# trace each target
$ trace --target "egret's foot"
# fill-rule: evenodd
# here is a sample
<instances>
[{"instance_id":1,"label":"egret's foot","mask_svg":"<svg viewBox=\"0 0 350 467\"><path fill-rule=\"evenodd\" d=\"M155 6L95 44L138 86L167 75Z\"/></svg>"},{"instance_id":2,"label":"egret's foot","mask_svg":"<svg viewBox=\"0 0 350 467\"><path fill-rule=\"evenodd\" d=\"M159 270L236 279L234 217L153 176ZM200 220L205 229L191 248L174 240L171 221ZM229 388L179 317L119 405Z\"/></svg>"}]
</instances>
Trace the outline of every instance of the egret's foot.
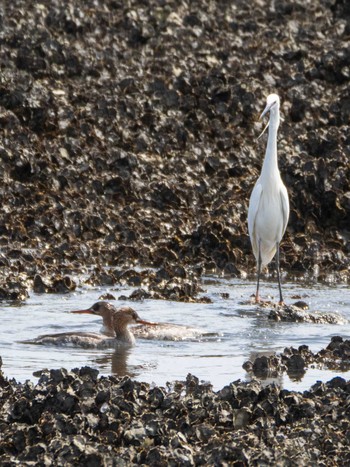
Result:
<instances>
[{"instance_id":1,"label":"egret's foot","mask_svg":"<svg viewBox=\"0 0 350 467\"><path fill-rule=\"evenodd\" d=\"M252 294L250 298L250 303L256 304L260 304L262 301L259 295L254 295Z\"/></svg>"},{"instance_id":2,"label":"egret's foot","mask_svg":"<svg viewBox=\"0 0 350 467\"><path fill-rule=\"evenodd\" d=\"M267 307L272 305L274 303L270 300L263 300L260 296L256 297L257 296L253 296L252 295L250 303L255 304L263 307Z\"/></svg>"},{"instance_id":3,"label":"egret's foot","mask_svg":"<svg viewBox=\"0 0 350 467\"><path fill-rule=\"evenodd\" d=\"M262 301L260 296L258 292L256 294L252 294L251 297L251 301L254 303L260 303Z\"/></svg>"}]
</instances>

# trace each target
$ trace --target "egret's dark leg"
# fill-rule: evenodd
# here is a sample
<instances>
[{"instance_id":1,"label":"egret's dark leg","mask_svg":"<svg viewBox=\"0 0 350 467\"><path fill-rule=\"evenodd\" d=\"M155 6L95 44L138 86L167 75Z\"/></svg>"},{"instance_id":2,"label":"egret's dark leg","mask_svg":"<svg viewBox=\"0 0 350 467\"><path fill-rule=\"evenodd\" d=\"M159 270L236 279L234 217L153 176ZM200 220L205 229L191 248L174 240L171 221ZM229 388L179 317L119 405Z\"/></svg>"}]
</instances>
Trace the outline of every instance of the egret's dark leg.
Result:
<instances>
[{"instance_id":1,"label":"egret's dark leg","mask_svg":"<svg viewBox=\"0 0 350 467\"><path fill-rule=\"evenodd\" d=\"M261 269L262 262L261 257L261 242L259 239L259 251L257 264L258 268L257 275L257 283L256 298L255 296L256 302L258 302L260 301L259 292L259 288Z\"/></svg>"},{"instance_id":2,"label":"egret's dark leg","mask_svg":"<svg viewBox=\"0 0 350 467\"><path fill-rule=\"evenodd\" d=\"M276 245L276 267L277 273L279 290L280 298L279 304L283 304L282 290L281 286L280 273L280 269L279 265L280 261L279 254L279 242L277 242Z\"/></svg>"}]
</instances>

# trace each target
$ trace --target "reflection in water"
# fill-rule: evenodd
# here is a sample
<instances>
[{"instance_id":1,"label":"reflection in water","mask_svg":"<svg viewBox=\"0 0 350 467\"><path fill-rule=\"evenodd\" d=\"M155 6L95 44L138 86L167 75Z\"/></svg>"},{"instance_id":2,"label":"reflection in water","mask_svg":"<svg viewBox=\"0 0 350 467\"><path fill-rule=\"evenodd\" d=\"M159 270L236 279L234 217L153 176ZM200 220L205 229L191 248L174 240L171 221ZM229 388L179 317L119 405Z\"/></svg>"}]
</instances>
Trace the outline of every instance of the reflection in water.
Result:
<instances>
[{"instance_id":1,"label":"reflection in water","mask_svg":"<svg viewBox=\"0 0 350 467\"><path fill-rule=\"evenodd\" d=\"M253 350L250 354L249 362L245 362L243 366L247 371L248 374L253 375L264 383L268 381L277 384L282 384L283 380L282 374L286 373L291 381L296 382L302 381L307 369L307 364L301 356L296 354L284 359L280 355L276 355L276 353L271 351L263 351L259 352Z\"/></svg>"},{"instance_id":2,"label":"reflection in water","mask_svg":"<svg viewBox=\"0 0 350 467\"><path fill-rule=\"evenodd\" d=\"M23 306L10 306L3 304L1 311L0 342L0 352L3 362L2 370L7 377L15 377L18 381L35 380L32 373L42 368L74 368L92 364L104 375L113 374L120 376L129 375L142 381L163 385L168 381L183 380L188 373L194 374L202 380L211 382L217 390L237 379L245 377L245 371L242 367L243 363L262 353L281 355L285 348L306 345L315 352L328 345L334 335L350 336L350 287L326 287L322 285L306 287L298 283L286 283L286 300L291 301L294 295L307 296L310 309L338 312L348 319L347 323L341 325L277 322L268 319L268 311L251 304L239 304L249 298L256 284L246 281L222 278L202 282L207 290L206 295L213 299L211 304L148 300L132 303L135 310L150 321L168 323L171 328L157 327L158 334L149 339L139 336L133 349L104 350L94 347L87 349L72 345L64 347L49 345L42 346L28 345L19 342L44 334L78 332L95 333L100 326L100 318L88 319L82 315L74 316L68 312L73 309L86 308L96 301L102 289L83 289L78 293L53 296L49 294L39 295L33 293ZM274 382L285 388L307 389L316 381L334 377L334 372L317 367L308 369L301 382L292 382L285 368L283 378L277 374L266 374L264 382ZM130 286L120 286L119 293L128 296L134 291ZM202 334L188 334L189 329L199 329ZM290 375L300 379L299 370L297 375ZM275 286L270 292L276 293Z\"/></svg>"},{"instance_id":3,"label":"reflection in water","mask_svg":"<svg viewBox=\"0 0 350 467\"><path fill-rule=\"evenodd\" d=\"M106 367L111 366L110 373L119 377L127 376L134 377L138 374L136 373L138 372L132 371L132 367L128 366L127 362L131 351L130 347L120 346L115 349L113 354L107 354L104 356L96 359L95 362Z\"/></svg>"},{"instance_id":4,"label":"reflection in water","mask_svg":"<svg viewBox=\"0 0 350 467\"><path fill-rule=\"evenodd\" d=\"M116 348L115 352L111 356L111 373L117 376L135 376L134 372L131 372L128 368L127 362L131 349L121 346Z\"/></svg>"},{"instance_id":5,"label":"reflection in water","mask_svg":"<svg viewBox=\"0 0 350 467\"><path fill-rule=\"evenodd\" d=\"M299 369L287 370L287 373L291 381L298 382L302 381L302 380L306 373L306 369L302 368L304 369Z\"/></svg>"},{"instance_id":6,"label":"reflection in water","mask_svg":"<svg viewBox=\"0 0 350 467\"><path fill-rule=\"evenodd\" d=\"M261 378L262 377L256 378L260 380L262 387L265 387L274 383L277 387L282 388L284 387L284 378L283 374L278 374L280 375L272 376L268 376ZM253 378L251 374L247 373L246 374L246 381L250 382Z\"/></svg>"},{"instance_id":7,"label":"reflection in water","mask_svg":"<svg viewBox=\"0 0 350 467\"><path fill-rule=\"evenodd\" d=\"M251 364L247 365L247 361L242 365L247 370L246 378L249 382L253 376L261 381L262 385L266 386L273 383L279 387L283 387L283 371L275 354L275 352L271 351L251 351L249 355L249 361Z\"/></svg>"}]
</instances>

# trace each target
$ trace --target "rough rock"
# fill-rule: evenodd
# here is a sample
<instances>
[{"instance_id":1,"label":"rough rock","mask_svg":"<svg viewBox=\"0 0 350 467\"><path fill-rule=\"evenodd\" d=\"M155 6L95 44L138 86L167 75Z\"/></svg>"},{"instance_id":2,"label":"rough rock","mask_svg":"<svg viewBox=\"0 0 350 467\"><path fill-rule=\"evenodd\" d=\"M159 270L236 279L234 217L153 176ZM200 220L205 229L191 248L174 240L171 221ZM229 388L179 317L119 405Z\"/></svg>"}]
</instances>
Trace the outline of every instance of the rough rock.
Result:
<instances>
[{"instance_id":1,"label":"rough rock","mask_svg":"<svg viewBox=\"0 0 350 467\"><path fill-rule=\"evenodd\" d=\"M50 465L54 464L95 465L112 466L118 458L118 465L144 464L153 466L166 465L223 465L227 464L260 465L291 465L291 458L296 465L329 465L330 455L334 464L345 465L350 461L348 406L350 382L338 376L326 383L319 382L303 393L281 389L274 385L263 387L258 380L247 382L235 381L215 393L209 384L202 383L193 375L188 375L185 381L176 381L164 387L153 387L148 384L134 381L129 378L99 377L97 371L88 367L73 370L42 370L37 383L20 383L0 377L0 452L2 465ZM344 350L345 342L333 340L329 347Z\"/></svg>"},{"instance_id":2,"label":"rough rock","mask_svg":"<svg viewBox=\"0 0 350 467\"><path fill-rule=\"evenodd\" d=\"M254 272L255 264L247 233L246 218L249 195L261 168L265 141L255 142L262 125L256 121L268 93L276 91L281 95L283 120L279 134L280 169L290 195L291 217L281 249L281 266L291 279L295 274L327 280L349 280L350 173L349 162L349 12L346 1L282 1L277 3L217 2L131 2L54 0L46 4L15 0L1 10L0 143L0 198L1 202L0 237L2 274L0 299L24 299L33 284L43 292L52 290L50 284L69 276L72 282L53 285L53 291L65 291L95 267L100 272L89 279L95 283L113 284L110 268L126 270L134 266L189 269L196 267L198 272L216 271L244 278ZM19 279L20 288L13 291L11 276ZM43 284L33 280L40 275Z\"/></svg>"}]
</instances>

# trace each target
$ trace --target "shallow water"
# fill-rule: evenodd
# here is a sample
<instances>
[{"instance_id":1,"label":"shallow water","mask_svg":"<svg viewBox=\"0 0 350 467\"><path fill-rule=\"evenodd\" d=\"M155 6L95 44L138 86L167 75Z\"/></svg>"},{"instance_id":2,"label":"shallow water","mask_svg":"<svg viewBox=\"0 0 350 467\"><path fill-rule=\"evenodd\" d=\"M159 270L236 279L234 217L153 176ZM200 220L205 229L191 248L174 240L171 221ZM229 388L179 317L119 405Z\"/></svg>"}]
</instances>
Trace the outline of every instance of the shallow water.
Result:
<instances>
[{"instance_id":1,"label":"shallow water","mask_svg":"<svg viewBox=\"0 0 350 467\"><path fill-rule=\"evenodd\" d=\"M267 319L268 311L260 310L253 304L243 304L254 290L256 284L246 281L206 277L203 282L206 293L214 302L210 304L191 304L167 301L149 300L143 302L115 301L116 306L131 305L145 320L173 323L196 327L214 335L180 341L138 340L135 347L125 350L104 350L32 345L18 342L44 334L69 331L100 331L102 319L88 315L73 315L68 312L78 308L87 308L97 301L102 293L109 292L116 297L130 294L133 289L128 287L108 288L87 288L68 295L31 294L30 298L24 305L5 305L1 306L0 355L3 360L3 372L8 378L15 377L19 382L27 379L38 380L32 373L44 368L73 368L88 365L98 369L101 374L129 375L139 380L162 385L177 379L183 380L189 372L195 375L201 380L210 381L216 390L237 379L249 379L241 365L258 354L280 352L286 347L306 344L315 352L329 343L331 337L337 335L348 338L350 334L350 323L340 325L273 322ZM286 303L294 303L296 294L309 304L310 310L336 312L350 321L350 288L346 286L329 287L323 284L306 287L291 282L283 285ZM337 375L350 379L350 372L342 373L326 370L312 369L307 371L302 381L291 381L286 374L277 381L282 387L301 391L308 388L318 380L326 381ZM262 297L267 299L269 295L277 297L276 284L262 282ZM223 298L221 294L229 294L228 298Z\"/></svg>"}]
</instances>

